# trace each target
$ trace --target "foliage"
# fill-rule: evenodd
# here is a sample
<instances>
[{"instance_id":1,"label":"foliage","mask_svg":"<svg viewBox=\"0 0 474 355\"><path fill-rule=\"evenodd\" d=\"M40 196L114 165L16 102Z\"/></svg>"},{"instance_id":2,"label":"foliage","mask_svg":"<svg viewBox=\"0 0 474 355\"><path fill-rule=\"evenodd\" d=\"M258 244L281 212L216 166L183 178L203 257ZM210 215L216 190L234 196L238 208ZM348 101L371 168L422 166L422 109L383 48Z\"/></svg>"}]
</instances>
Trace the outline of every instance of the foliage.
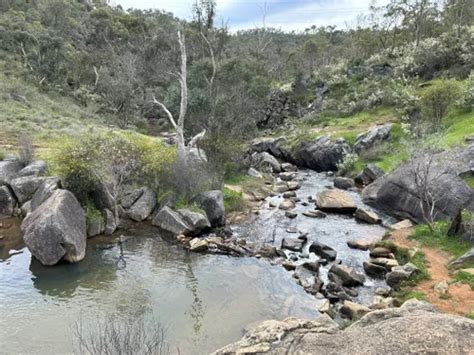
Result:
<instances>
[{"instance_id":1,"label":"foliage","mask_svg":"<svg viewBox=\"0 0 474 355\"><path fill-rule=\"evenodd\" d=\"M453 278L452 282L458 282L463 283L469 285L472 290L474 290L474 275L465 271L460 270L462 271L457 272L456 276Z\"/></svg>"},{"instance_id":2,"label":"foliage","mask_svg":"<svg viewBox=\"0 0 474 355\"><path fill-rule=\"evenodd\" d=\"M445 117L449 109L456 101L460 95L460 86L458 82L453 80L444 80L440 81L436 81L432 83L422 92L421 97L422 112L425 119L431 121L435 127L439 127L443 118Z\"/></svg>"},{"instance_id":3,"label":"foliage","mask_svg":"<svg viewBox=\"0 0 474 355\"><path fill-rule=\"evenodd\" d=\"M27 165L33 161L34 155L34 149L32 140L30 136L24 133L18 137L18 155L21 162L25 165Z\"/></svg>"},{"instance_id":4,"label":"foliage","mask_svg":"<svg viewBox=\"0 0 474 355\"><path fill-rule=\"evenodd\" d=\"M458 102L458 106L464 111L469 112L473 110L474 110L474 72L471 72L471 73L466 81L464 81L464 86L463 84L461 96Z\"/></svg>"},{"instance_id":5,"label":"foliage","mask_svg":"<svg viewBox=\"0 0 474 355\"><path fill-rule=\"evenodd\" d=\"M345 159L337 164L337 169L339 174L344 175L353 170L356 163L358 159L358 155L356 154L348 154L343 158Z\"/></svg>"},{"instance_id":6,"label":"foliage","mask_svg":"<svg viewBox=\"0 0 474 355\"><path fill-rule=\"evenodd\" d=\"M104 218L100 210L97 209L92 199L88 198L86 202L86 204L85 208L87 225L90 225L92 222L104 220Z\"/></svg>"},{"instance_id":7,"label":"foliage","mask_svg":"<svg viewBox=\"0 0 474 355\"><path fill-rule=\"evenodd\" d=\"M241 192L237 192L225 187L223 190L224 196L224 203L225 209L227 213L238 211L242 211L246 206L246 205Z\"/></svg>"},{"instance_id":8,"label":"foliage","mask_svg":"<svg viewBox=\"0 0 474 355\"><path fill-rule=\"evenodd\" d=\"M428 247L441 249L456 257L460 256L467 252L470 247L468 243L456 236L448 236L447 232L449 228L449 221L439 221L434 223L434 232L430 232L429 228L425 225L417 225L414 230L413 234L409 238L420 242Z\"/></svg>"},{"instance_id":9,"label":"foliage","mask_svg":"<svg viewBox=\"0 0 474 355\"><path fill-rule=\"evenodd\" d=\"M6 155L5 151L1 150L0 151L0 161L3 161L5 159Z\"/></svg>"}]
</instances>

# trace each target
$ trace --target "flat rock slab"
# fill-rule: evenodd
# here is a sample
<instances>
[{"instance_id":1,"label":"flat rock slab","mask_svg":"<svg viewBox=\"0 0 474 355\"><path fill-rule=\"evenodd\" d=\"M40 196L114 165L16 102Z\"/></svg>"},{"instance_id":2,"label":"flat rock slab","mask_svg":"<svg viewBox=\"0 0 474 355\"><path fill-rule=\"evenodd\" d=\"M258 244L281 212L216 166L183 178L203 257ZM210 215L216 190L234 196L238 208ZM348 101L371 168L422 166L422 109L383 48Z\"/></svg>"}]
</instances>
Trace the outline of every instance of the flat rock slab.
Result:
<instances>
[{"instance_id":1,"label":"flat rock slab","mask_svg":"<svg viewBox=\"0 0 474 355\"><path fill-rule=\"evenodd\" d=\"M314 199L316 204L319 209L326 212L345 213L354 213L357 208L355 203L352 197L347 193L341 190L337 189L331 189L320 192L316 195Z\"/></svg>"},{"instance_id":2,"label":"flat rock slab","mask_svg":"<svg viewBox=\"0 0 474 355\"><path fill-rule=\"evenodd\" d=\"M301 252L303 249L304 245L306 242L306 240L304 240L297 238L284 238L282 241L282 248L287 249L292 251Z\"/></svg>"}]
</instances>

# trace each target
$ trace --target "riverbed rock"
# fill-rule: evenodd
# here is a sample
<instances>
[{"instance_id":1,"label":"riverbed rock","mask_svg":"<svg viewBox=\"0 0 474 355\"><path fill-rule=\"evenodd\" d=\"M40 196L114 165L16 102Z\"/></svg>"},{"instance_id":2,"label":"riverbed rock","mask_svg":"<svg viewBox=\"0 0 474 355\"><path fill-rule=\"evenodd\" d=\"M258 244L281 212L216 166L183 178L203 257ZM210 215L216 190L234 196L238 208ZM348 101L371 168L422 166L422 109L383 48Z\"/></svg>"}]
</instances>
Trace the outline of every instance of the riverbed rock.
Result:
<instances>
[{"instance_id":1,"label":"riverbed rock","mask_svg":"<svg viewBox=\"0 0 474 355\"><path fill-rule=\"evenodd\" d=\"M410 263L408 263L402 266L397 266L391 269L393 270L386 275L386 280L388 286L395 287L399 285L404 281L408 280L414 273L418 272L418 268L414 265Z\"/></svg>"},{"instance_id":2,"label":"riverbed rock","mask_svg":"<svg viewBox=\"0 0 474 355\"><path fill-rule=\"evenodd\" d=\"M26 177L21 177L10 180L10 185L19 203L22 204L31 199L36 191L43 182L50 178L30 176L24 176Z\"/></svg>"},{"instance_id":3,"label":"riverbed rock","mask_svg":"<svg viewBox=\"0 0 474 355\"><path fill-rule=\"evenodd\" d=\"M286 162L284 163L282 163L281 166L282 171L287 172L296 172L298 170L296 166L290 163Z\"/></svg>"},{"instance_id":4,"label":"riverbed rock","mask_svg":"<svg viewBox=\"0 0 474 355\"><path fill-rule=\"evenodd\" d=\"M61 188L61 180L57 177L50 177L52 178L45 179L39 186L35 192L31 200L31 210L34 211L45 201L57 190Z\"/></svg>"},{"instance_id":5,"label":"riverbed rock","mask_svg":"<svg viewBox=\"0 0 474 355\"><path fill-rule=\"evenodd\" d=\"M285 214L285 216L291 219L293 219L297 217L298 215L298 213L294 211L286 211Z\"/></svg>"},{"instance_id":6,"label":"riverbed rock","mask_svg":"<svg viewBox=\"0 0 474 355\"><path fill-rule=\"evenodd\" d=\"M451 261L449 265L456 268L462 268L474 263L474 247L468 251L464 254L456 259Z\"/></svg>"},{"instance_id":7,"label":"riverbed rock","mask_svg":"<svg viewBox=\"0 0 474 355\"><path fill-rule=\"evenodd\" d=\"M365 222L369 224L376 224L380 222L381 220L377 213L374 212L370 210L363 208L357 208L356 212L355 212L354 216L357 220Z\"/></svg>"},{"instance_id":8,"label":"riverbed rock","mask_svg":"<svg viewBox=\"0 0 474 355\"><path fill-rule=\"evenodd\" d=\"M114 216L113 212L108 209L104 209L103 212L105 226L104 227L104 234L107 235L112 235L115 231L117 228L117 222Z\"/></svg>"},{"instance_id":9,"label":"riverbed rock","mask_svg":"<svg viewBox=\"0 0 474 355\"><path fill-rule=\"evenodd\" d=\"M399 230L411 228L413 227L413 223L408 219L406 219L391 225L390 226L389 228L392 230Z\"/></svg>"},{"instance_id":10,"label":"riverbed rock","mask_svg":"<svg viewBox=\"0 0 474 355\"><path fill-rule=\"evenodd\" d=\"M373 277L379 278L383 278L387 272L387 270L385 267L369 262L363 262L363 267L366 274Z\"/></svg>"},{"instance_id":11,"label":"riverbed rock","mask_svg":"<svg viewBox=\"0 0 474 355\"><path fill-rule=\"evenodd\" d=\"M318 273L320 265L318 261L307 261L302 264L302 268L303 267L315 273Z\"/></svg>"},{"instance_id":12,"label":"riverbed rock","mask_svg":"<svg viewBox=\"0 0 474 355\"><path fill-rule=\"evenodd\" d=\"M0 185L8 185L13 178L16 177L17 173L23 168L23 164L17 160L16 159L13 159L9 160L4 160L0 161Z\"/></svg>"},{"instance_id":13,"label":"riverbed rock","mask_svg":"<svg viewBox=\"0 0 474 355\"><path fill-rule=\"evenodd\" d=\"M390 271L395 267L399 266L399 264L397 260L392 258L388 258L380 257L378 258L373 258L369 259L369 263L370 262L377 265L382 266L389 271Z\"/></svg>"},{"instance_id":14,"label":"riverbed rock","mask_svg":"<svg viewBox=\"0 0 474 355\"><path fill-rule=\"evenodd\" d=\"M289 199L285 199L280 203L279 208L281 210L289 210L294 208L295 207L295 203Z\"/></svg>"},{"instance_id":15,"label":"riverbed rock","mask_svg":"<svg viewBox=\"0 0 474 355\"><path fill-rule=\"evenodd\" d=\"M345 156L351 152L350 146L346 143L344 139L340 138L336 140L332 140L327 136L322 136L311 142L303 142L295 151L293 155L298 165L312 169L319 172L328 171L337 171L337 165L344 160Z\"/></svg>"},{"instance_id":16,"label":"riverbed rock","mask_svg":"<svg viewBox=\"0 0 474 355\"><path fill-rule=\"evenodd\" d=\"M261 179L265 177L258 171L258 170L251 167L250 167L247 172L247 176L248 174L249 176Z\"/></svg>"},{"instance_id":17,"label":"riverbed rock","mask_svg":"<svg viewBox=\"0 0 474 355\"><path fill-rule=\"evenodd\" d=\"M332 248L324 244L317 242L313 242L309 248L309 252L311 253L312 252L324 259L331 261L336 259L337 255L337 251Z\"/></svg>"},{"instance_id":18,"label":"riverbed rock","mask_svg":"<svg viewBox=\"0 0 474 355\"><path fill-rule=\"evenodd\" d=\"M203 252L208 250L208 243L205 239L195 238L190 241L190 250L196 252Z\"/></svg>"},{"instance_id":19,"label":"riverbed rock","mask_svg":"<svg viewBox=\"0 0 474 355\"><path fill-rule=\"evenodd\" d=\"M278 178L279 178L284 181L288 182L294 180L296 178L296 174L293 172L282 172L278 174Z\"/></svg>"},{"instance_id":20,"label":"riverbed rock","mask_svg":"<svg viewBox=\"0 0 474 355\"><path fill-rule=\"evenodd\" d=\"M392 258L393 255L391 250L387 248L378 246L380 247L376 247L371 250L369 255L373 258Z\"/></svg>"},{"instance_id":21,"label":"riverbed rock","mask_svg":"<svg viewBox=\"0 0 474 355\"><path fill-rule=\"evenodd\" d=\"M385 172L375 164L369 163L364 167L363 171L356 176L354 180L357 185L361 186L365 186L369 185L375 181L383 176L384 176Z\"/></svg>"},{"instance_id":22,"label":"riverbed rock","mask_svg":"<svg viewBox=\"0 0 474 355\"><path fill-rule=\"evenodd\" d=\"M405 163L397 168L389 174L384 176L365 188L362 194L363 201L371 206L376 207L390 215L402 219L409 219L419 223L423 223L423 218L417 191L417 186L413 169L413 165L420 169L424 169L429 163L424 161L418 161L414 163ZM457 171L449 166L448 163L441 162L439 163L433 163L429 166L431 179L430 180L430 189L433 193L433 198L437 201L434 207L434 216L436 220L451 218L455 217L460 209L465 208L469 210L474 210L474 189L471 189L463 179L457 175ZM439 159L435 155L432 160Z\"/></svg>"},{"instance_id":23,"label":"riverbed rock","mask_svg":"<svg viewBox=\"0 0 474 355\"><path fill-rule=\"evenodd\" d=\"M312 218L326 218L327 216L327 214L319 210L309 210L311 211L307 211L303 212L303 215Z\"/></svg>"},{"instance_id":24,"label":"riverbed rock","mask_svg":"<svg viewBox=\"0 0 474 355\"><path fill-rule=\"evenodd\" d=\"M350 178L344 177L336 177L334 180L334 187L342 190L346 190L354 187L355 185L354 180Z\"/></svg>"},{"instance_id":25,"label":"riverbed rock","mask_svg":"<svg viewBox=\"0 0 474 355\"><path fill-rule=\"evenodd\" d=\"M16 204L17 206L17 201L13 193L9 187L5 185L1 186L0 187L0 218L10 217L14 215Z\"/></svg>"},{"instance_id":26,"label":"riverbed rock","mask_svg":"<svg viewBox=\"0 0 474 355\"><path fill-rule=\"evenodd\" d=\"M296 196L297 196L295 191L287 191L282 194L282 195L284 199L287 199L296 198Z\"/></svg>"},{"instance_id":27,"label":"riverbed rock","mask_svg":"<svg viewBox=\"0 0 474 355\"><path fill-rule=\"evenodd\" d=\"M347 243L348 246L353 249L366 250L370 250L368 249L372 246L372 242L367 240L349 240Z\"/></svg>"},{"instance_id":28,"label":"riverbed rock","mask_svg":"<svg viewBox=\"0 0 474 355\"><path fill-rule=\"evenodd\" d=\"M245 334L241 340L220 349L214 354L244 354L269 353L277 355L284 354L324 354L328 355L351 354L448 354L470 354L474 346L474 321L467 318L438 312L434 307L425 302L414 300L409 300L400 307L373 311L365 315L358 321L343 330L338 329L337 325L326 315L312 321L289 318L282 321L265 321Z\"/></svg>"},{"instance_id":29,"label":"riverbed rock","mask_svg":"<svg viewBox=\"0 0 474 355\"><path fill-rule=\"evenodd\" d=\"M225 225L225 212L223 195L222 191L216 190L204 192L195 197L193 201L197 203L199 207L204 210L211 225L211 227L221 227Z\"/></svg>"},{"instance_id":30,"label":"riverbed rock","mask_svg":"<svg viewBox=\"0 0 474 355\"><path fill-rule=\"evenodd\" d=\"M104 219L102 218L97 218L92 220L88 221L87 230L87 235L89 238L94 237L100 235L104 233L105 227Z\"/></svg>"},{"instance_id":31,"label":"riverbed rock","mask_svg":"<svg viewBox=\"0 0 474 355\"><path fill-rule=\"evenodd\" d=\"M261 152L259 153L253 153L250 159L252 167L256 168L260 171L271 173L281 173L281 168L280 164L276 158L270 154L266 152Z\"/></svg>"},{"instance_id":32,"label":"riverbed rock","mask_svg":"<svg viewBox=\"0 0 474 355\"><path fill-rule=\"evenodd\" d=\"M281 247L285 249L291 250L297 252L301 252L306 242L307 241L297 238L283 238Z\"/></svg>"},{"instance_id":33,"label":"riverbed rock","mask_svg":"<svg viewBox=\"0 0 474 355\"><path fill-rule=\"evenodd\" d=\"M350 267L342 265L333 264L329 271L329 276L335 275L342 281L342 285L345 286L350 287L363 285L365 281L365 277Z\"/></svg>"},{"instance_id":34,"label":"riverbed rock","mask_svg":"<svg viewBox=\"0 0 474 355\"><path fill-rule=\"evenodd\" d=\"M150 216L157 203L157 198L156 194L152 189L145 187L142 194L133 204L130 208L126 211L129 218L135 221L140 222L144 220Z\"/></svg>"},{"instance_id":35,"label":"riverbed rock","mask_svg":"<svg viewBox=\"0 0 474 355\"><path fill-rule=\"evenodd\" d=\"M192 211L187 209L179 209L177 212L180 214L184 221L190 228L193 234L198 234L210 228L211 226L207 216L201 213Z\"/></svg>"},{"instance_id":36,"label":"riverbed rock","mask_svg":"<svg viewBox=\"0 0 474 355\"><path fill-rule=\"evenodd\" d=\"M375 127L364 133L358 135L355 142L354 147L355 152L359 154L359 153L363 151L371 148L377 144L384 141L389 139L392 128L392 124L391 123Z\"/></svg>"},{"instance_id":37,"label":"riverbed rock","mask_svg":"<svg viewBox=\"0 0 474 355\"><path fill-rule=\"evenodd\" d=\"M54 265L62 259L71 262L78 262L84 258L86 251L86 221L84 211L77 200L72 193L66 190L56 190L47 200L25 218L21 225L24 240L26 245L32 254L44 265Z\"/></svg>"},{"instance_id":38,"label":"riverbed rock","mask_svg":"<svg viewBox=\"0 0 474 355\"><path fill-rule=\"evenodd\" d=\"M354 213L357 208L353 199L349 194L341 190L337 189L330 190L325 190L317 194L314 199L317 207L321 210L325 212L348 213Z\"/></svg>"},{"instance_id":39,"label":"riverbed rock","mask_svg":"<svg viewBox=\"0 0 474 355\"><path fill-rule=\"evenodd\" d=\"M317 276L317 274L302 265L298 265L293 276L298 279L299 283L305 290L307 292L314 295L318 293L322 286L322 282Z\"/></svg>"},{"instance_id":40,"label":"riverbed rock","mask_svg":"<svg viewBox=\"0 0 474 355\"><path fill-rule=\"evenodd\" d=\"M347 317L352 320L361 318L368 313L371 312L371 309L363 305L348 301L347 300L343 302L343 306L341 307L340 312Z\"/></svg>"},{"instance_id":41,"label":"riverbed rock","mask_svg":"<svg viewBox=\"0 0 474 355\"><path fill-rule=\"evenodd\" d=\"M16 177L35 176L43 176L45 173L47 168L46 163L42 160L37 160L32 162L22 169L16 174Z\"/></svg>"},{"instance_id":42,"label":"riverbed rock","mask_svg":"<svg viewBox=\"0 0 474 355\"><path fill-rule=\"evenodd\" d=\"M131 207L142 195L144 191L144 188L139 188L130 191L127 193L125 195L121 200L120 203L123 208L127 209Z\"/></svg>"},{"instance_id":43,"label":"riverbed rock","mask_svg":"<svg viewBox=\"0 0 474 355\"><path fill-rule=\"evenodd\" d=\"M289 190L292 191L298 190L300 187L300 186L299 182L295 181L289 181L287 184Z\"/></svg>"},{"instance_id":44,"label":"riverbed rock","mask_svg":"<svg viewBox=\"0 0 474 355\"><path fill-rule=\"evenodd\" d=\"M156 226L175 235L185 235L190 234L191 230L190 226L186 223L181 215L177 212L166 206L163 206L153 219L152 225Z\"/></svg>"}]
</instances>

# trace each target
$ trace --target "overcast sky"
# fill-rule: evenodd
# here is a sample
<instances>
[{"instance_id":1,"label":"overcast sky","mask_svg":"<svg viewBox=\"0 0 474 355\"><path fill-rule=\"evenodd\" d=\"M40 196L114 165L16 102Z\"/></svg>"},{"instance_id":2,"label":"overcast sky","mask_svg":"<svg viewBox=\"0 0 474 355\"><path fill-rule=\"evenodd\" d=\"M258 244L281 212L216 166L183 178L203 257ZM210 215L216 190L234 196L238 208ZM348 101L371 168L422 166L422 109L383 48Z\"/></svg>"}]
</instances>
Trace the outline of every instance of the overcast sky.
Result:
<instances>
[{"instance_id":1,"label":"overcast sky","mask_svg":"<svg viewBox=\"0 0 474 355\"><path fill-rule=\"evenodd\" d=\"M303 30L313 25L319 26L336 25L340 28L344 28L348 25L353 25L358 15L362 13L367 13L371 0L254 0L217 0L218 19L226 21L232 30L251 28L262 25L263 14L266 13L266 26L280 28L284 30ZM145 9L149 8L162 9L173 13L180 18L190 19L193 0L112 0L111 4L122 5L126 10L131 7ZM388 0L378 0L379 5Z\"/></svg>"}]
</instances>

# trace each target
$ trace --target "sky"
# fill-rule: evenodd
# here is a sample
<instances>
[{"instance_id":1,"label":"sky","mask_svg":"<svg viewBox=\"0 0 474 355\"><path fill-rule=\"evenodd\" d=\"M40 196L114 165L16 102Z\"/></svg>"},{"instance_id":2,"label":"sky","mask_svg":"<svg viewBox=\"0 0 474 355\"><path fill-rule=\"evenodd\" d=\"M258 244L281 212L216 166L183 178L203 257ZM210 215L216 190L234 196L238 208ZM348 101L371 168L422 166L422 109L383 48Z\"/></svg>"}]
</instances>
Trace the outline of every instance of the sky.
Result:
<instances>
[{"instance_id":1,"label":"sky","mask_svg":"<svg viewBox=\"0 0 474 355\"><path fill-rule=\"evenodd\" d=\"M262 26L264 16L266 26L278 28L286 31L303 30L313 25L320 26L334 25L342 29L355 24L358 15L362 13L367 14L369 6L372 0L217 0L217 12L218 24L222 21L227 22L232 31L253 28ZM111 4L120 5L125 9L133 7L143 9L151 8L169 11L179 18L191 19L191 10L194 0L111 0ZM377 4L382 4L388 0L379 0Z\"/></svg>"}]
</instances>

